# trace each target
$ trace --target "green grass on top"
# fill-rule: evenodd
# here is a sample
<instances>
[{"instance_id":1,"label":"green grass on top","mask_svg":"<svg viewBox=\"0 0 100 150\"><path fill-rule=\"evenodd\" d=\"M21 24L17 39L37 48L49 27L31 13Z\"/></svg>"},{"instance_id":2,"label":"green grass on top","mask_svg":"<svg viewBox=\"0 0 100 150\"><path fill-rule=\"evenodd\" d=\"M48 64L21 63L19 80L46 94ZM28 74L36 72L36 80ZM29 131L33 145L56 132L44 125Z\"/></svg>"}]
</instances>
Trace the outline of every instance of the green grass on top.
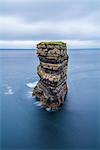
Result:
<instances>
[{"instance_id":1,"label":"green grass on top","mask_svg":"<svg viewBox=\"0 0 100 150\"><path fill-rule=\"evenodd\" d=\"M49 42L41 42L37 44L66 44L64 42L60 41L51 41Z\"/></svg>"}]
</instances>

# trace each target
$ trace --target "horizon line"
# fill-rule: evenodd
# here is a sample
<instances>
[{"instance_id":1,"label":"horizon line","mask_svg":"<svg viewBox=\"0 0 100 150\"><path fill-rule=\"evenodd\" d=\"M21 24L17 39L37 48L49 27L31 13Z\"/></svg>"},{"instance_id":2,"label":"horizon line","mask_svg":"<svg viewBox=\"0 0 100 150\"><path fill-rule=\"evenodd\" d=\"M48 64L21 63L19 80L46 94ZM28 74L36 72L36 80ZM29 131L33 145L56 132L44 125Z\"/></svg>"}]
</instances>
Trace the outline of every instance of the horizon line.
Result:
<instances>
[{"instance_id":1,"label":"horizon line","mask_svg":"<svg viewBox=\"0 0 100 150\"><path fill-rule=\"evenodd\" d=\"M36 48L0 48L0 50L36 50ZM96 47L92 48L67 48L70 50L78 50L83 49L81 50L86 49L100 49L98 46L98 48Z\"/></svg>"}]
</instances>

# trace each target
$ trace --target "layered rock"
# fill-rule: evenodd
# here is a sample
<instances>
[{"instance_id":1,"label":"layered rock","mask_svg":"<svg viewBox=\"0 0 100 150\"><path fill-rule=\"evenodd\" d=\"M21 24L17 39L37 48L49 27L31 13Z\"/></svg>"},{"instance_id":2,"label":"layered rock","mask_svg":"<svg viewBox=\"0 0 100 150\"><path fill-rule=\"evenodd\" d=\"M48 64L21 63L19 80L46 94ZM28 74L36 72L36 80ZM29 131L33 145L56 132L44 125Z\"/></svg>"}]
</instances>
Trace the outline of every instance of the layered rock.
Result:
<instances>
[{"instance_id":1,"label":"layered rock","mask_svg":"<svg viewBox=\"0 0 100 150\"><path fill-rule=\"evenodd\" d=\"M39 75L40 79L33 91L32 95L37 97L41 102L42 103L41 107L48 108L49 108L52 110L56 110L58 109L60 105L64 103L64 99L66 94L68 90L67 85L67 73L68 61L67 48L66 43L60 42L42 42L38 44L37 45L37 54L40 61L40 63L37 68L37 74Z\"/></svg>"}]
</instances>

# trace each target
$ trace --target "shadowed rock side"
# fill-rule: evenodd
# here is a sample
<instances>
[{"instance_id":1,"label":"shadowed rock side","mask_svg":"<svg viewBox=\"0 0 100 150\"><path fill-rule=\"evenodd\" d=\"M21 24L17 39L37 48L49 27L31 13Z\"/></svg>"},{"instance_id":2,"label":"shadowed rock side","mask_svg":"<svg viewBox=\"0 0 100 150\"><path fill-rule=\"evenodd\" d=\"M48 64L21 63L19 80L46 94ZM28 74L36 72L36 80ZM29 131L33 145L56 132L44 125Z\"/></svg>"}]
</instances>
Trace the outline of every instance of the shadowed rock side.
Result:
<instances>
[{"instance_id":1,"label":"shadowed rock side","mask_svg":"<svg viewBox=\"0 0 100 150\"><path fill-rule=\"evenodd\" d=\"M66 43L60 42L43 42L38 44L37 45L37 54L40 61L40 63L38 67L37 68L37 74L39 75L40 79L33 91L32 95L39 99L40 100L42 104L41 107L45 108L49 108L52 110L56 110L64 103L64 99L66 94L68 90L67 85L67 75L68 59Z\"/></svg>"}]
</instances>

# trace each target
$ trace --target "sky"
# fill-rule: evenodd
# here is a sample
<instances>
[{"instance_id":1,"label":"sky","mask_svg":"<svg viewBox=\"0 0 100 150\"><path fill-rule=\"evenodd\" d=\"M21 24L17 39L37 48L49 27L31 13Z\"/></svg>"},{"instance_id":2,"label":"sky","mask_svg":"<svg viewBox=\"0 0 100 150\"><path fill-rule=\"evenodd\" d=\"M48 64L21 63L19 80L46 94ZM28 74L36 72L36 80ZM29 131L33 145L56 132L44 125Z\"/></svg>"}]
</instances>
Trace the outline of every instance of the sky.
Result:
<instances>
[{"instance_id":1,"label":"sky","mask_svg":"<svg viewBox=\"0 0 100 150\"><path fill-rule=\"evenodd\" d=\"M35 48L37 43L41 41L62 41L67 42L68 47L71 48L96 48L100 47L100 0L0 0L0 48L31 48Z\"/></svg>"}]
</instances>

